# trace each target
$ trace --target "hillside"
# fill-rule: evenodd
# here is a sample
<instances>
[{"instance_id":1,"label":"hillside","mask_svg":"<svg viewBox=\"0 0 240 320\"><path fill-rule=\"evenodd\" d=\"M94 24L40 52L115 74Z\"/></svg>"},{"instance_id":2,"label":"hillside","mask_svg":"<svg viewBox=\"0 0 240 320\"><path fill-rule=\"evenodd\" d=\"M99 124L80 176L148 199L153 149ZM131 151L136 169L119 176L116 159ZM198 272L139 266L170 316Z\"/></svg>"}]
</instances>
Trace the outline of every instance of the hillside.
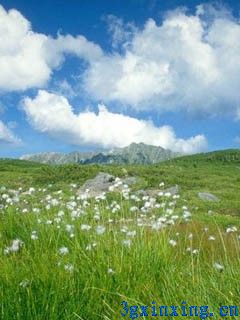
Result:
<instances>
[{"instance_id":1,"label":"hillside","mask_svg":"<svg viewBox=\"0 0 240 320\"><path fill-rule=\"evenodd\" d=\"M82 184L88 179L92 178L99 172L106 172L121 177L127 172L129 176L136 176L140 177L139 187L157 187L160 181L164 181L167 186L180 185L183 196L191 203L198 206L203 210L207 210L208 204L200 201L197 196L197 192L208 191L217 195L222 200L218 203L214 203L211 205L222 213L234 215L240 215L240 150L225 150L213 152L180 157L156 164L148 165L110 165L106 166L98 164L85 165L71 164L58 165L54 166L50 165L21 160L0 160L0 178L1 184L7 185L13 187L25 185L28 186L41 186L49 183L53 183L55 189L66 186L70 183Z\"/></svg>"}]
</instances>

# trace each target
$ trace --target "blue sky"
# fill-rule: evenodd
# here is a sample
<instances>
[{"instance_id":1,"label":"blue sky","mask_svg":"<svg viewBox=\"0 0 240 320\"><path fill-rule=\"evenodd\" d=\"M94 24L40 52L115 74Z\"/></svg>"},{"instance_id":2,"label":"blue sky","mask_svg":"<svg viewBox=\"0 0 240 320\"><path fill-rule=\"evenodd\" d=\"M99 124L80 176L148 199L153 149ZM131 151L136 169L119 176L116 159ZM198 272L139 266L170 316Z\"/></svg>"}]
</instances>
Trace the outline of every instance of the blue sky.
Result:
<instances>
[{"instance_id":1,"label":"blue sky","mask_svg":"<svg viewBox=\"0 0 240 320\"><path fill-rule=\"evenodd\" d=\"M204 3L197 1L158 1L154 0L78 1L35 1L31 0L13 1L0 1L0 157L18 157L23 154L50 151L68 152L75 150L106 149L126 145L132 142L145 142L185 153L189 153L228 148L238 148L240 144L240 132L239 128L240 114L240 62L240 26L239 21L240 3L236 1L227 1L215 3Z\"/></svg>"}]
</instances>

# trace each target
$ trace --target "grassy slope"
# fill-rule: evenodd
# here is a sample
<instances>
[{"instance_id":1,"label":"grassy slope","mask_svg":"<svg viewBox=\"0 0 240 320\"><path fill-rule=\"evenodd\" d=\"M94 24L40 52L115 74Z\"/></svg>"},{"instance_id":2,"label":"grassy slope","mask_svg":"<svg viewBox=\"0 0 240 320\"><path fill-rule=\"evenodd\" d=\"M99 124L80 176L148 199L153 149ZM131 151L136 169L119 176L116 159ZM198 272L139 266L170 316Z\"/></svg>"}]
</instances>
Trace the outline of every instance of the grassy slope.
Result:
<instances>
[{"instance_id":1,"label":"grassy slope","mask_svg":"<svg viewBox=\"0 0 240 320\"><path fill-rule=\"evenodd\" d=\"M159 182L164 181L168 187L178 184L181 188L181 193L186 200L192 205L198 206L200 212L206 212L210 205L198 199L197 192L211 192L220 198L220 202L211 204L211 208L225 215L240 216L240 151L236 150L228 150L204 154L183 157L155 165L143 166L124 166L129 175L137 176L142 179L137 188L151 188L158 187ZM52 182L56 189L63 188L71 182L80 184L84 183L87 179L92 178L100 171L108 172L116 176L124 176L123 166L97 165L89 165L85 166L77 165L72 165L52 166L39 164L32 162L17 160L0 160L0 183L9 187L28 186L42 186Z\"/></svg>"},{"instance_id":2,"label":"grassy slope","mask_svg":"<svg viewBox=\"0 0 240 320\"><path fill-rule=\"evenodd\" d=\"M130 303L150 304L153 299L159 304L178 305L184 300L197 305L208 304L216 314L219 304L240 304L239 278L240 274L239 244L235 234L226 235L223 231L229 224L239 226L240 202L240 152L226 151L217 153L180 158L161 164L150 166L124 166L129 174L142 177L138 187L157 187L160 181L165 181L166 187L178 184L181 188L180 208L185 203L194 214L193 221L188 224L179 223L162 232L151 232L145 229L139 229L130 249L122 247L120 240L125 238L119 231L117 223L112 226L107 226L107 232L99 237L92 231L84 234L80 229L80 223L90 223L93 227L98 224L92 221L92 211L95 206L89 208L89 214L73 222L68 215L64 217L64 223L59 230L52 225L37 224L36 214L30 213L25 215L17 212L14 207L5 210L0 222L0 248L5 248L11 240L19 237L25 244L23 250L19 253L8 256L0 255L0 287L1 319L33 320L84 319L121 319L120 301L126 300ZM62 189L67 197L69 190L69 182L80 184L100 171L108 172L120 176L124 174L121 166L81 166L75 165L54 167L16 160L1 160L0 165L0 184L10 188L23 187L44 187L53 182L50 193ZM197 198L198 191L210 191L222 200L218 203L205 203ZM42 207L41 220L52 219L56 216L58 208L47 211ZM63 263L72 263L76 269L73 273L66 273L62 267L55 267L59 261ZM71 239L65 229L65 224L73 224L77 235ZM60 258L57 252L60 246L67 246L70 250L69 255ZM129 217L129 205L124 203L123 208L116 218ZM97 250L87 252L84 247L94 241L98 241ZM220 273L212 268L213 262L219 262L226 268ZM200 249L200 255L185 254L188 247ZM32 206L40 205L40 197L37 193L30 200ZM103 209L101 223L106 225L110 214ZM39 240L35 241L28 240L33 230L37 230ZM175 247L169 246L168 239L176 239L179 244ZM29 280L26 288L18 284L25 279ZM212 242L207 240L209 235L214 235L217 239ZM116 272L111 276L106 272L111 267ZM213 216L206 214L210 209L218 213ZM129 224L129 229L136 229L136 225ZM206 225L209 229L207 234L203 230ZM193 240L188 238L189 233L193 233ZM181 235L176 238L176 231Z\"/></svg>"}]
</instances>

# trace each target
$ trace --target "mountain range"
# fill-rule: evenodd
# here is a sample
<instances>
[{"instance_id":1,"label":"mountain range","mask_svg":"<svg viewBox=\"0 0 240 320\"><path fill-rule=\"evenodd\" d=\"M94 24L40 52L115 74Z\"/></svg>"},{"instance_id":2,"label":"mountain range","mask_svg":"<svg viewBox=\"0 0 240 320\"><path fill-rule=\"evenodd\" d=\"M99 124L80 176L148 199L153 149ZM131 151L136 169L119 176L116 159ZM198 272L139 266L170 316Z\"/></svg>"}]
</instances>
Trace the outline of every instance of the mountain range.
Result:
<instances>
[{"instance_id":1,"label":"mountain range","mask_svg":"<svg viewBox=\"0 0 240 320\"><path fill-rule=\"evenodd\" d=\"M181 155L179 154L163 148L159 146L155 146L149 145L142 143L133 143L128 146L121 148L116 148L112 150L100 152L78 152L64 153L52 152L40 153L28 155L24 155L19 159L33 161L42 163L55 164L77 163L82 164L152 164L171 159Z\"/></svg>"}]
</instances>

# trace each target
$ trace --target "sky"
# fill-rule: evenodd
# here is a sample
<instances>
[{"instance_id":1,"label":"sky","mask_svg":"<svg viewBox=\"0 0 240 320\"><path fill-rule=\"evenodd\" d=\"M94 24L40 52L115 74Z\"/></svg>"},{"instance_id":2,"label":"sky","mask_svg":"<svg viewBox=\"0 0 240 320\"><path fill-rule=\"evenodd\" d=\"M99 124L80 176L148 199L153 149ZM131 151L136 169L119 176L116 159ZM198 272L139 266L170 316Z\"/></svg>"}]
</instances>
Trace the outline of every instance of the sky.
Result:
<instances>
[{"instance_id":1,"label":"sky","mask_svg":"<svg viewBox=\"0 0 240 320\"><path fill-rule=\"evenodd\" d=\"M49 1L25 0L0 0L0 157L19 157L24 154L53 151L60 152L103 150L126 146L133 142L143 142L186 154L223 149L240 147L240 1L209 2L170 0L166 1L148 0L53 0Z\"/></svg>"}]
</instances>

